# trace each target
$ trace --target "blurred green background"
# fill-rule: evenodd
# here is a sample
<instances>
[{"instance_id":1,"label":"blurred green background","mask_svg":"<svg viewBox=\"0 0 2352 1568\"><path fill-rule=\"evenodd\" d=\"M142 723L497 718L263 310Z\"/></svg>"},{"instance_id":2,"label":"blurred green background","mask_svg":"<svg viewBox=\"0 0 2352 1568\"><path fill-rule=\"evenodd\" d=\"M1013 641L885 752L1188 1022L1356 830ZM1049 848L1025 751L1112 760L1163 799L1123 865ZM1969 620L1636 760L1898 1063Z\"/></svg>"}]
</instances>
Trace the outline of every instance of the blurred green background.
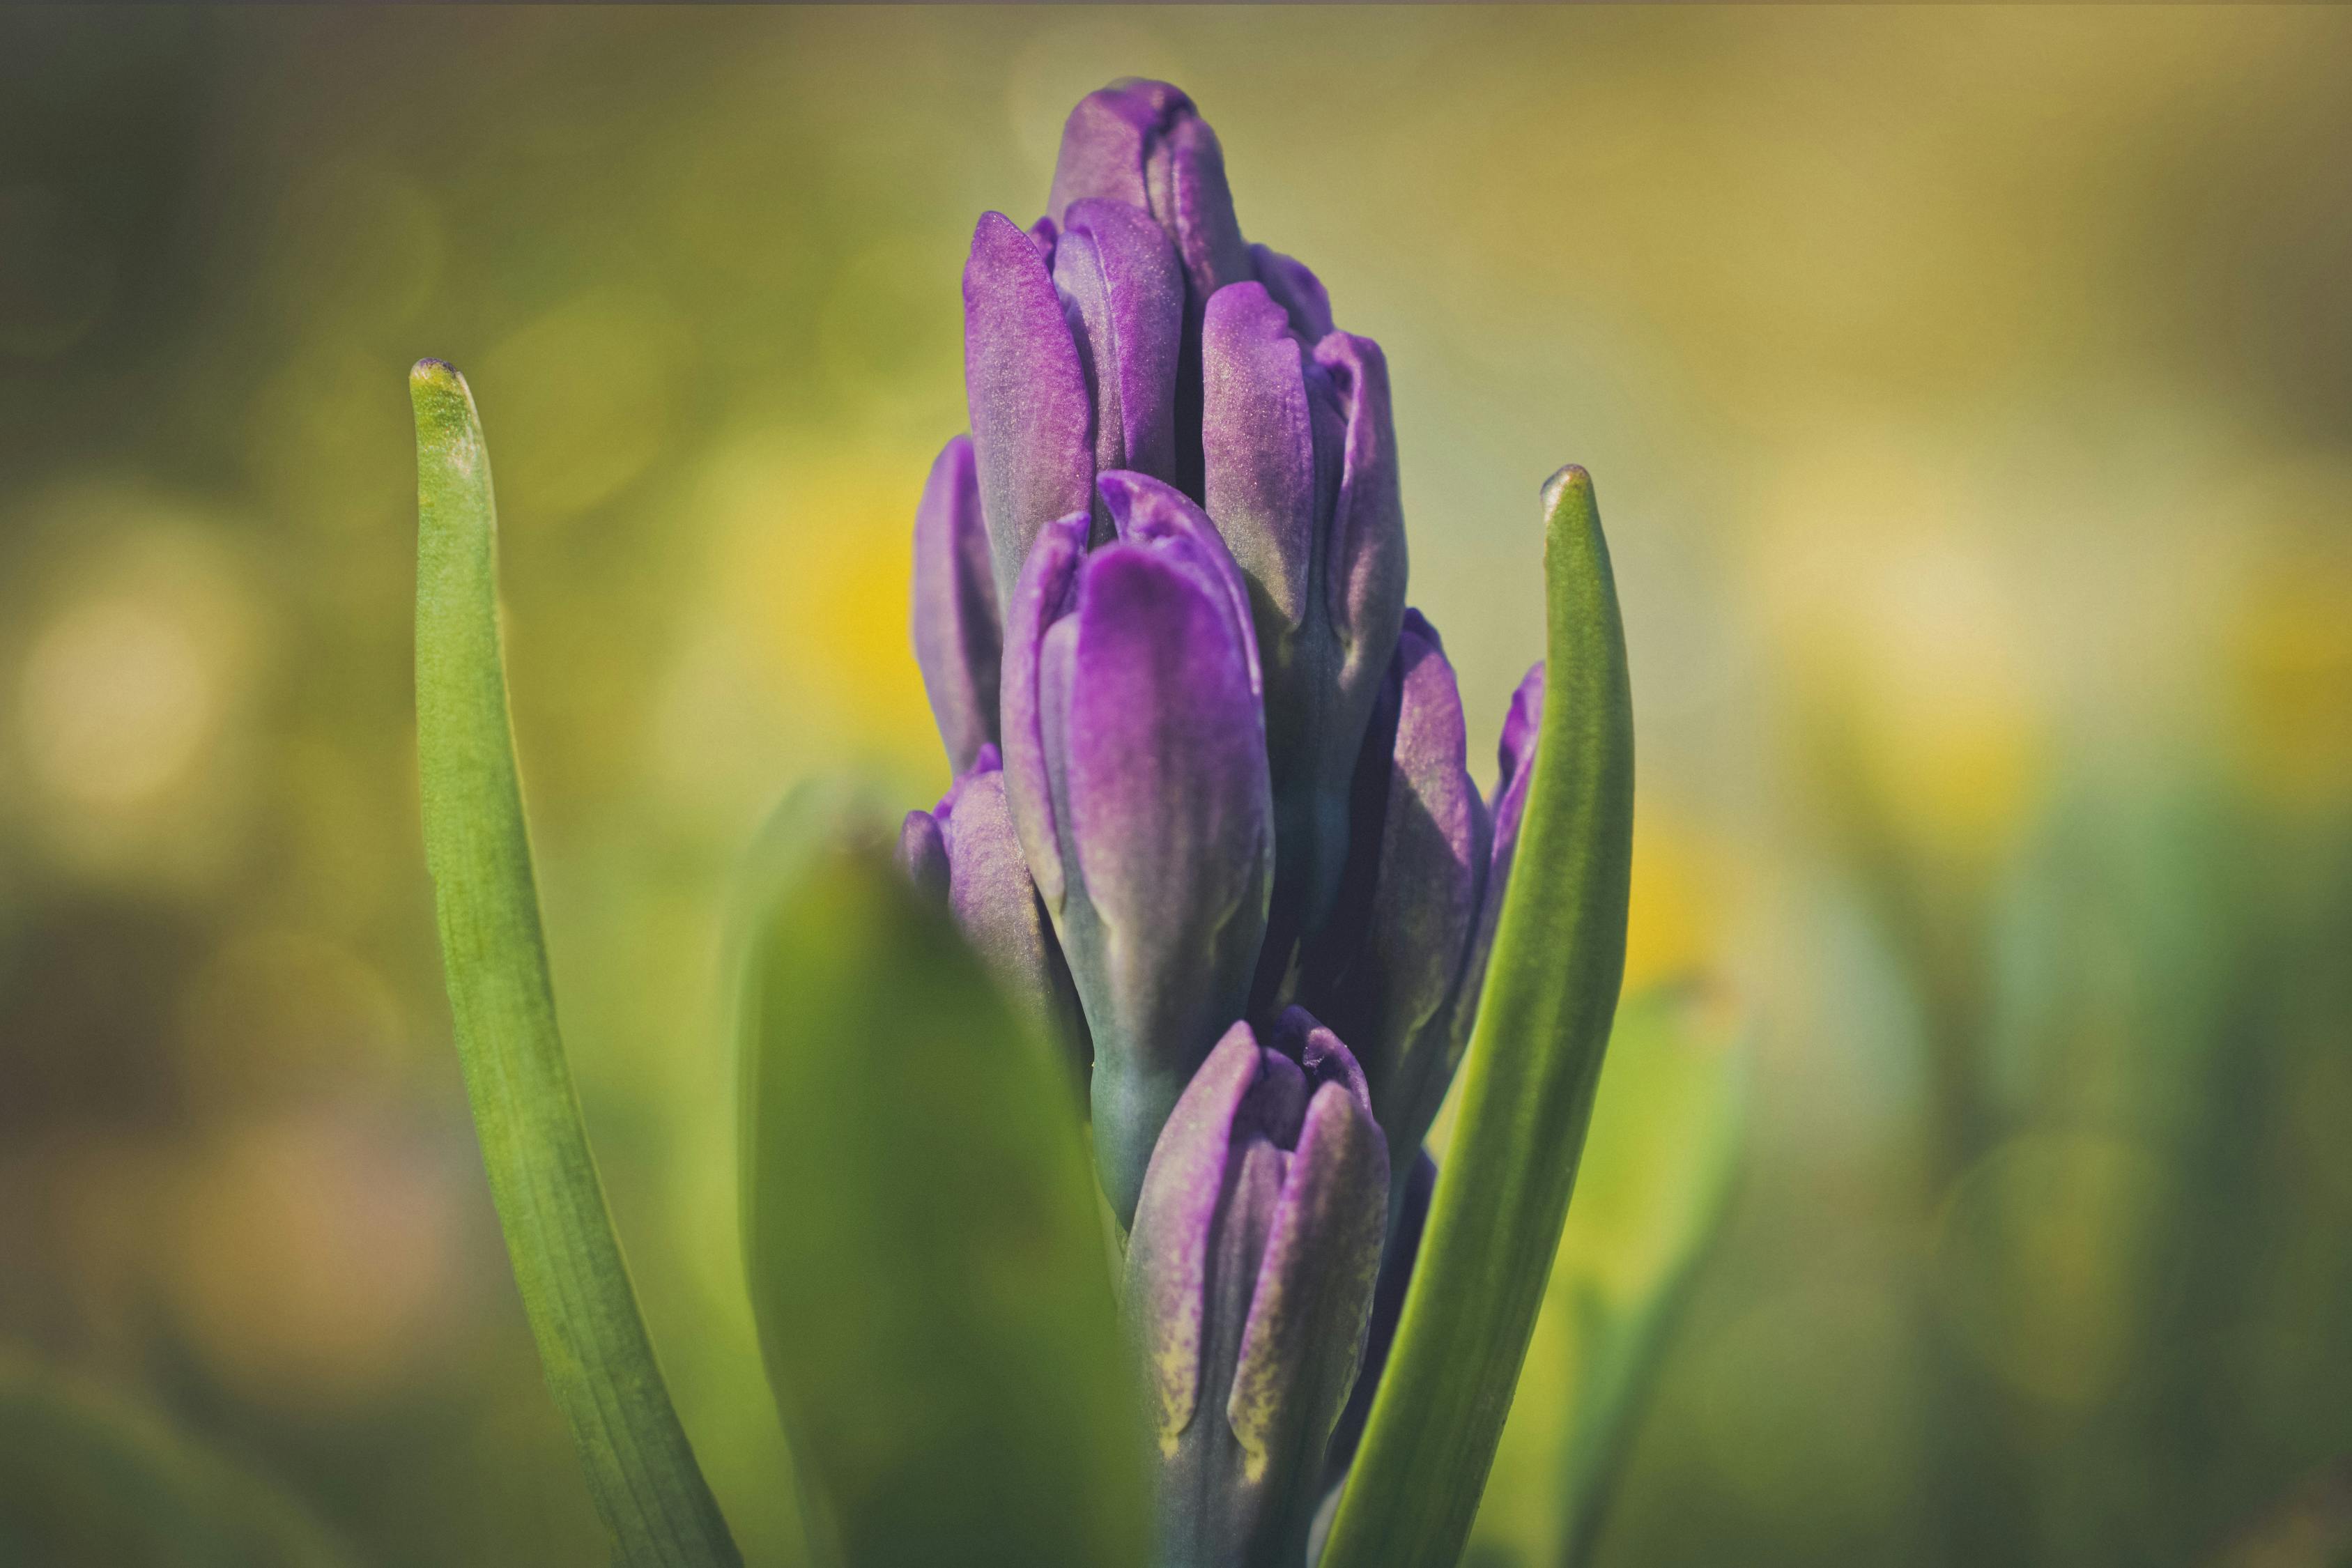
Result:
<instances>
[{"instance_id":1,"label":"blurred green background","mask_svg":"<svg viewBox=\"0 0 2352 1568\"><path fill-rule=\"evenodd\" d=\"M978 212L1034 216L1067 106L1116 74L1162 74L1190 89L1222 134L1244 228L1318 268L1346 326L1381 340L1393 367L1418 603L1448 637L1486 777L1506 694L1540 645L1536 485L1566 459L1594 472L1625 598L1643 748L1631 982L1705 967L1759 1018L1741 1186L1638 1436L1604 1563L2324 1563L2352 1500L2352 15L2305 10L1034 10L0 13L0 1338L279 1479L369 1563L581 1563L604 1550L507 1276L449 1043L417 831L409 670L415 482L404 371L427 353L467 370L498 465L516 715L566 1028L622 1232L688 1423L750 1556L794 1563L791 1490L738 1283L717 926L730 860L793 780L856 764L926 804L945 781L904 634L908 526L929 456L962 423L958 272ZM1475 1557L1518 1563L1499 1489ZM1538 1356L1521 1404L1565 1400Z\"/></svg>"}]
</instances>

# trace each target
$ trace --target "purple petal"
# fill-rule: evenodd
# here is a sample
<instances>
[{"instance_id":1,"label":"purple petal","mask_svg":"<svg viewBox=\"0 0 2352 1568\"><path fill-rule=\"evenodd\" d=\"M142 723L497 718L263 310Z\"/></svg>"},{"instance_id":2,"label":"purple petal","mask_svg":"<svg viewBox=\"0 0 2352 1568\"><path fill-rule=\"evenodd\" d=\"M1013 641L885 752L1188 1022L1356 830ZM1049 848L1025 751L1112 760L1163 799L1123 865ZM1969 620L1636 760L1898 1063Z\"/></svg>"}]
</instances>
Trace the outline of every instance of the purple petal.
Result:
<instances>
[{"instance_id":1,"label":"purple petal","mask_svg":"<svg viewBox=\"0 0 2352 1568\"><path fill-rule=\"evenodd\" d=\"M1234 213L1218 139L1206 122L1189 111L1189 104L1148 152L1146 175L1151 210L1173 241L1195 296L1204 301L1221 289L1250 277L1249 255Z\"/></svg>"},{"instance_id":2,"label":"purple petal","mask_svg":"<svg viewBox=\"0 0 2352 1568\"><path fill-rule=\"evenodd\" d=\"M1076 610L1044 639L1038 690L1042 705L1067 691L1057 741L1050 705L1041 710L1045 756L1060 769L1055 811L1066 893L1055 917L1097 1051L1091 1089L1097 1163L1115 1214L1131 1215L1153 1139L1203 1053L1244 1005L1264 927L1274 857L1265 742L1246 642L1236 636L1229 594L1180 552L1121 540L1092 552L1078 577ZM1066 680L1056 681L1050 656L1066 649Z\"/></svg>"},{"instance_id":3,"label":"purple petal","mask_svg":"<svg viewBox=\"0 0 2352 1568\"><path fill-rule=\"evenodd\" d=\"M1184 307L1184 279L1168 239L1146 212L1113 201L1089 198L1070 205L1055 261L1054 280L1064 300L1093 398L1093 449L1096 470L1129 469L1172 479L1175 461L1174 395Z\"/></svg>"},{"instance_id":4,"label":"purple petal","mask_svg":"<svg viewBox=\"0 0 2352 1568\"><path fill-rule=\"evenodd\" d=\"M1247 1024L1236 1022L1210 1054L1171 1113L1153 1152L1135 1215L1127 1259L1128 1320L1139 1338L1152 1394L1159 1441L1163 1452L1171 1452L1196 1409L1202 1377L1205 1297L1212 1229L1223 1193L1234 1119L1259 1073L1260 1051Z\"/></svg>"},{"instance_id":5,"label":"purple petal","mask_svg":"<svg viewBox=\"0 0 2352 1568\"><path fill-rule=\"evenodd\" d=\"M1056 918L1066 889L1045 735L1039 681L1042 644L1048 627L1066 611L1084 557L1091 513L1078 509L1041 530L1011 599L1007 620L1002 705L1003 766L1008 797L1022 848L1039 890Z\"/></svg>"},{"instance_id":6,"label":"purple petal","mask_svg":"<svg viewBox=\"0 0 2352 1568\"><path fill-rule=\"evenodd\" d=\"M1232 634L1246 649L1252 693L1262 693L1262 673L1246 585L1227 545L1205 512L1172 485L1146 476L1115 471L1100 475L1097 485L1120 541L1160 549L1187 563L1202 579L1214 583L1230 608Z\"/></svg>"},{"instance_id":7,"label":"purple petal","mask_svg":"<svg viewBox=\"0 0 2352 1568\"><path fill-rule=\"evenodd\" d=\"M1184 93L1164 82L1126 79L1081 100L1066 121L1047 209L1057 222L1066 222L1069 205L1088 198L1106 198L1148 212L1157 220L1175 247L1197 300L1204 300L1219 288L1250 275L1248 255L1236 223L1217 140Z\"/></svg>"},{"instance_id":8,"label":"purple petal","mask_svg":"<svg viewBox=\"0 0 2352 1568\"><path fill-rule=\"evenodd\" d=\"M950 884L950 869L941 826L931 814L918 810L908 812L903 821L897 856L900 869L921 894L944 908L949 902Z\"/></svg>"},{"instance_id":9,"label":"purple petal","mask_svg":"<svg viewBox=\"0 0 2352 1568\"><path fill-rule=\"evenodd\" d=\"M1253 276L1285 310L1293 331L1310 343L1318 342L1335 330L1327 291L1311 270L1293 258L1262 245L1250 246Z\"/></svg>"},{"instance_id":10,"label":"purple petal","mask_svg":"<svg viewBox=\"0 0 2352 1568\"><path fill-rule=\"evenodd\" d=\"M1353 681L1373 682L1386 667L1403 613L1408 562L1385 357L1370 339L1334 331L1317 343L1313 358L1326 374L1344 412L1345 434L1337 500L1326 542L1330 566L1326 577L1331 617L1348 648L1339 679L1344 690Z\"/></svg>"},{"instance_id":11,"label":"purple petal","mask_svg":"<svg viewBox=\"0 0 2352 1568\"><path fill-rule=\"evenodd\" d=\"M1000 601L1009 600L1032 540L1047 521L1089 506L1092 479L1091 405L1078 354L1051 277L1032 239L1000 214L989 213L979 221L964 275L966 380L979 488Z\"/></svg>"},{"instance_id":12,"label":"purple petal","mask_svg":"<svg viewBox=\"0 0 2352 1568\"><path fill-rule=\"evenodd\" d=\"M913 554L912 636L925 689L953 771L960 773L971 767L982 746L995 740L998 724L1001 626L990 550L982 513L972 444L960 435L949 442L933 464L917 515Z\"/></svg>"},{"instance_id":13,"label":"purple petal","mask_svg":"<svg viewBox=\"0 0 2352 1568\"><path fill-rule=\"evenodd\" d=\"M1386 1149L1378 1129L1359 1099L1337 1081L1318 1088L1308 1107L1265 1244L1226 1409L1228 1424L1241 1447L1244 1479L1259 1479L1277 1458L1320 1449L1346 1404L1360 1364L1386 1226L1388 1171Z\"/></svg>"},{"instance_id":14,"label":"purple petal","mask_svg":"<svg viewBox=\"0 0 2352 1568\"><path fill-rule=\"evenodd\" d=\"M1150 198L1146 181L1148 150L1177 113L1192 111L1190 98L1168 83L1125 78L1080 100L1066 121L1047 210L1058 221L1072 201L1093 197L1112 199L1148 211Z\"/></svg>"},{"instance_id":15,"label":"purple petal","mask_svg":"<svg viewBox=\"0 0 2352 1568\"><path fill-rule=\"evenodd\" d=\"M1435 632L1417 612L1408 611L1368 741L1354 797L1354 847L1330 940L1309 947L1301 990L1350 1040L1371 1084L1373 1109L1389 1140L1391 1165L1402 1172L1416 1152L1454 1068L1448 1015L1468 955L1488 869L1489 831L1482 801L1467 770L1465 728L1454 677ZM1374 756L1374 742L1385 742L1386 758Z\"/></svg>"},{"instance_id":16,"label":"purple petal","mask_svg":"<svg viewBox=\"0 0 2352 1568\"><path fill-rule=\"evenodd\" d=\"M1539 662L1531 668L1514 693L1498 749L1500 770L1492 816L1492 846L1479 917L1452 1014L1450 1047L1457 1060L1473 1028L1486 965L1500 917L1529 785L1543 704L1544 665Z\"/></svg>"},{"instance_id":17,"label":"purple petal","mask_svg":"<svg viewBox=\"0 0 2352 1568\"><path fill-rule=\"evenodd\" d=\"M1437 1173L1435 1164L1424 1150L1414 1158L1399 1181L1392 1171L1391 1234L1375 1289L1361 1369L1327 1450L1324 1478L1326 1488L1339 1484L1357 1449L1398 1327L1423 1231Z\"/></svg>"},{"instance_id":18,"label":"purple petal","mask_svg":"<svg viewBox=\"0 0 2352 1568\"><path fill-rule=\"evenodd\" d=\"M1070 834L1089 900L1109 926L1140 949L1127 957L1151 963L1157 942L1182 936L1197 941L1209 921L1246 915L1260 897L1268 841L1265 749L1244 649L1230 634L1230 606L1216 589L1154 551L1118 542L1089 556L1082 575L1069 726Z\"/></svg>"},{"instance_id":19,"label":"purple petal","mask_svg":"<svg viewBox=\"0 0 2352 1568\"><path fill-rule=\"evenodd\" d=\"M1246 576L1262 592L1284 627L1296 628L1306 620L1318 518L1324 511L1318 468L1336 481L1336 462L1318 460L1316 418L1306 381L1307 351L1289 329L1288 317L1262 285L1248 282L1222 290L1210 300L1203 326L1203 445L1206 471L1205 504Z\"/></svg>"},{"instance_id":20,"label":"purple petal","mask_svg":"<svg viewBox=\"0 0 2352 1568\"><path fill-rule=\"evenodd\" d=\"M1337 1084L1361 1106L1368 1117L1375 1113L1367 1077L1355 1053L1342 1042L1340 1037L1304 1006L1287 1006L1276 1020L1267 1047L1299 1063L1303 1075L1302 1084L1311 1083L1317 1089L1327 1084Z\"/></svg>"},{"instance_id":21,"label":"purple petal","mask_svg":"<svg viewBox=\"0 0 2352 1568\"><path fill-rule=\"evenodd\" d=\"M1041 1025L1060 1028L1056 948L1015 833L1003 772L986 770L960 781L940 827L949 868L948 905L969 941L1002 983Z\"/></svg>"}]
</instances>

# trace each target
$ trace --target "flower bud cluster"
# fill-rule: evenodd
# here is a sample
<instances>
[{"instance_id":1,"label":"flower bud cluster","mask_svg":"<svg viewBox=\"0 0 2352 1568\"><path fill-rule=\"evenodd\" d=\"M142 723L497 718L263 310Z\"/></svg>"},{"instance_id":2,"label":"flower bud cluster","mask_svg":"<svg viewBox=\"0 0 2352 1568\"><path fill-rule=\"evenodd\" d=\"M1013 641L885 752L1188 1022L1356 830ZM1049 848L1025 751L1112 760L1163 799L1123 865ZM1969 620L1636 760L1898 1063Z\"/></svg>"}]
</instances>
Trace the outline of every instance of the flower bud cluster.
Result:
<instances>
[{"instance_id":1,"label":"flower bud cluster","mask_svg":"<svg viewBox=\"0 0 2352 1568\"><path fill-rule=\"evenodd\" d=\"M1101 1186L1128 1238L1125 1311L1158 1436L1161 1558L1168 1568L1300 1563L1341 1411L1360 1423L1368 1324L1408 1272L1429 1181L1422 1143L1465 1046L1527 789L1539 673L1515 701L1492 811L1471 778L1457 683L1435 629L1405 605L1406 548L1385 358L1372 341L1337 329L1324 288L1302 264L1241 237L1216 136L1176 88L1129 79L1089 96L1069 116L1045 215L1026 228L995 212L980 219L963 277L969 431L937 460L916 518L913 641L956 783L934 811L909 814L900 851L908 874L949 906L984 959L1085 1068Z\"/></svg>"}]
</instances>

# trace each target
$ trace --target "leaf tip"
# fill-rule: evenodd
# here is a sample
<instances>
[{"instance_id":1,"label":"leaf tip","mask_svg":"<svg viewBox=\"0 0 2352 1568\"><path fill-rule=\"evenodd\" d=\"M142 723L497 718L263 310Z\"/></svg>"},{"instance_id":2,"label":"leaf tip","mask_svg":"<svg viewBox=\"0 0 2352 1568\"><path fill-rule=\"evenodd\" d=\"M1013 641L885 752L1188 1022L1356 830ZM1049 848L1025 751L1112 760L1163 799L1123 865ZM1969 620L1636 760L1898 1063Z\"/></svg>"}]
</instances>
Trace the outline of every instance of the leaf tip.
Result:
<instances>
[{"instance_id":1,"label":"leaf tip","mask_svg":"<svg viewBox=\"0 0 2352 1568\"><path fill-rule=\"evenodd\" d=\"M443 360L425 357L412 366L409 381L420 455L429 450L469 474L477 468L480 441L478 420L468 384L455 366Z\"/></svg>"}]
</instances>

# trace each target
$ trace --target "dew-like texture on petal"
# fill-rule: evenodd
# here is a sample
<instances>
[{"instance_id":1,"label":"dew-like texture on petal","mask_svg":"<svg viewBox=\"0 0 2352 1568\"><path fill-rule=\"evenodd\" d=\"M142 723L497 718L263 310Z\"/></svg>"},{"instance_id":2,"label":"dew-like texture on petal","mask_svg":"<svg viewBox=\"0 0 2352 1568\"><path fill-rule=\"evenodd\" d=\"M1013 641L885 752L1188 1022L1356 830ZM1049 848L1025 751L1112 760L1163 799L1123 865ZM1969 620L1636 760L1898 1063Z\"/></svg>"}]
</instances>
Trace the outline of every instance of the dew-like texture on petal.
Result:
<instances>
[{"instance_id":1,"label":"dew-like texture on petal","mask_svg":"<svg viewBox=\"0 0 2352 1568\"><path fill-rule=\"evenodd\" d=\"M1246 1024L1236 1023L1208 1057L1174 1108L1153 1152L1131 1234L1127 1263L1129 1328L1137 1334L1154 1403L1155 1431L1162 1454L1171 1454L1197 1408L1202 1374L1204 1312L1212 1229L1223 1199L1234 1116L1259 1073L1260 1050Z\"/></svg>"},{"instance_id":2,"label":"dew-like texture on petal","mask_svg":"<svg viewBox=\"0 0 2352 1568\"><path fill-rule=\"evenodd\" d=\"M1044 731L1039 679L1042 644L1048 628L1066 613L1084 558L1091 512L1080 510L1058 519L1041 531L1012 596L1006 619L1002 708L1003 763L1008 796L1020 842L1038 889L1057 918L1066 895L1066 881Z\"/></svg>"},{"instance_id":3,"label":"dew-like texture on petal","mask_svg":"<svg viewBox=\"0 0 2352 1568\"><path fill-rule=\"evenodd\" d=\"M1008 602L1033 539L1047 521L1090 505L1093 472L1092 407L1078 353L1050 272L1032 238L1001 215L990 212L979 221L963 279L967 394L980 493L1000 602Z\"/></svg>"},{"instance_id":4,"label":"dew-like texture on petal","mask_svg":"<svg viewBox=\"0 0 2352 1568\"><path fill-rule=\"evenodd\" d=\"M971 767L982 748L998 738L1002 632L991 551L982 513L976 463L971 438L961 435L949 441L932 466L917 513L913 554L911 628L919 668L952 770L960 774Z\"/></svg>"},{"instance_id":5,"label":"dew-like texture on petal","mask_svg":"<svg viewBox=\"0 0 2352 1568\"><path fill-rule=\"evenodd\" d=\"M1167 237L1146 211L1107 199L1088 199L1071 204L1061 232L1053 271L1087 376L1093 405L1093 458L1097 471L1132 470L1171 480L1175 471L1174 398L1184 307L1184 279Z\"/></svg>"}]
</instances>

